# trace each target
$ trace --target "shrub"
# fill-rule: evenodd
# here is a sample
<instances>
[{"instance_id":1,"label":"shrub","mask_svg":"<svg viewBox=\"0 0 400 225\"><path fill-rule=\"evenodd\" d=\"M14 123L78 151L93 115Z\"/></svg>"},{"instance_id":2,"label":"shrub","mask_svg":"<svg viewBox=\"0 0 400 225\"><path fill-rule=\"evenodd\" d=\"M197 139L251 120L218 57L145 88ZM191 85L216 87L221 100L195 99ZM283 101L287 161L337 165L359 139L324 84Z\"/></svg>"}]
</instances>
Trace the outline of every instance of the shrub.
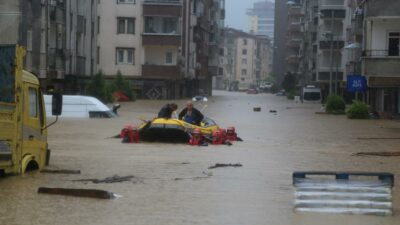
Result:
<instances>
[{"instance_id":1,"label":"shrub","mask_svg":"<svg viewBox=\"0 0 400 225\"><path fill-rule=\"evenodd\" d=\"M364 103L360 101L354 101L347 113L348 118L353 119L368 119L369 117L368 106Z\"/></svg>"},{"instance_id":2,"label":"shrub","mask_svg":"<svg viewBox=\"0 0 400 225\"><path fill-rule=\"evenodd\" d=\"M291 91L287 93L287 99L292 100L294 100L294 98L296 94L296 92L295 91Z\"/></svg>"},{"instance_id":3,"label":"shrub","mask_svg":"<svg viewBox=\"0 0 400 225\"><path fill-rule=\"evenodd\" d=\"M326 112L330 114L344 114L345 112L345 108L346 106L344 100L341 96L333 95L332 95L328 97L326 103Z\"/></svg>"},{"instance_id":4,"label":"shrub","mask_svg":"<svg viewBox=\"0 0 400 225\"><path fill-rule=\"evenodd\" d=\"M101 101L105 103L113 102L113 98L111 92L106 84L105 80L103 76L102 71L99 71L94 77L89 85L87 89L89 95L90 95L97 98Z\"/></svg>"}]
</instances>

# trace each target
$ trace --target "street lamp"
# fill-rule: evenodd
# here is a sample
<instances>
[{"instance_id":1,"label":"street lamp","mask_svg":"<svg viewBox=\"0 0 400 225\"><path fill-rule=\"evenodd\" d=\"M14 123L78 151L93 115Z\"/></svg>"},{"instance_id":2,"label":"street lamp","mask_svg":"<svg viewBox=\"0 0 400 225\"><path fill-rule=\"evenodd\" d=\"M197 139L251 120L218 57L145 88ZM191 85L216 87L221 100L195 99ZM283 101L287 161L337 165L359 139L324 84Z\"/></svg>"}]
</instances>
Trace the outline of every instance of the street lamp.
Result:
<instances>
[{"instance_id":1,"label":"street lamp","mask_svg":"<svg viewBox=\"0 0 400 225\"><path fill-rule=\"evenodd\" d=\"M362 48L360 43L356 42L352 43L344 47L344 49L351 50L353 54L354 55L355 50L360 49ZM355 60L355 55L354 57L353 55L354 61L352 61L353 65L353 75L355 75L357 71L356 70L356 64L357 62Z\"/></svg>"}]
</instances>

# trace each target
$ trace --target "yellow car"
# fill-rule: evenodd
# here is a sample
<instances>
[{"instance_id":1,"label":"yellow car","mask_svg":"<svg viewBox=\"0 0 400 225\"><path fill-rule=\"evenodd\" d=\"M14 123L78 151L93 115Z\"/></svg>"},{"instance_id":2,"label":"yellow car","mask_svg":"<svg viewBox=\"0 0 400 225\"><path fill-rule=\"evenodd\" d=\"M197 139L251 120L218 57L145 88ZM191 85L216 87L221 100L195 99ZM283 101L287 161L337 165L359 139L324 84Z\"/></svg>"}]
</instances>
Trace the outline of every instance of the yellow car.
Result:
<instances>
[{"instance_id":1,"label":"yellow car","mask_svg":"<svg viewBox=\"0 0 400 225\"><path fill-rule=\"evenodd\" d=\"M199 128L204 136L211 136L212 132L219 129L219 126L212 120L206 117L202 120L201 126L194 125L178 119L173 119L157 118L151 121L147 121L139 126L139 131L140 139L144 141L156 142L166 142L177 143L188 142L190 138L190 134L194 129Z\"/></svg>"}]
</instances>

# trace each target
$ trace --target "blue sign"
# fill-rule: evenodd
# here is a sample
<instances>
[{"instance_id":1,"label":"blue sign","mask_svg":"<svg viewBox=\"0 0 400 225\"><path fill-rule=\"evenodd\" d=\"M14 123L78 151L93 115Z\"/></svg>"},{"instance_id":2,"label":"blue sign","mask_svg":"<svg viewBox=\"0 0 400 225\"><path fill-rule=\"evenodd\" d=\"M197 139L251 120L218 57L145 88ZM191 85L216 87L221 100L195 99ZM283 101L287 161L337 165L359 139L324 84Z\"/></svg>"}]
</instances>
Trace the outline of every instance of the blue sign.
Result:
<instances>
[{"instance_id":1,"label":"blue sign","mask_svg":"<svg viewBox=\"0 0 400 225\"><path fill-rule=\"evenodd\" d=\"M347 91L350 92L366 92L368 87L367 86L367 78L361 75L348 75L347 78Z\"/></svg>"}]
</instances>

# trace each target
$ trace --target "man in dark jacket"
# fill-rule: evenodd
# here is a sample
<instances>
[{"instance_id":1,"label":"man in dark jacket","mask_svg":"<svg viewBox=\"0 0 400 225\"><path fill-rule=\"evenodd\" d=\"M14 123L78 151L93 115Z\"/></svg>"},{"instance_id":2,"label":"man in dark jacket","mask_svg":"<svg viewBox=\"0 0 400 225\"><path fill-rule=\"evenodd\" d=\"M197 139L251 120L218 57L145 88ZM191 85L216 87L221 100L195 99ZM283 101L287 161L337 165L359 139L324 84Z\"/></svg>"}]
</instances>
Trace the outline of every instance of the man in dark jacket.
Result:
<instances>
[{"instance_id":1,"label":"man in dark jacket","mask_svg":"<svg viewBox=\"0 0 400 225\"><path fill-rule=\"evenodd\" d=\"M166 105L162 107L158 114L158 118L164 118L168 119L171 118L173 112L177 110L177 105L174 103L169 103L171 104L166 104Z\"/></svg>"},{"instance_id":2,"label":"man in dark jacket","mask_svg":"<svg viewBox=\"0 0 400 225\"><path fill-rule=\"evenodd\" d=\"M179 115L179 119L183 120L189 123L196 125L200 125L200 124L204 117L202 113L200 111L193 107L193 105L192 101L188 101L187 103L187 107L182 110Z\"/></svg>"}]
</instances>

